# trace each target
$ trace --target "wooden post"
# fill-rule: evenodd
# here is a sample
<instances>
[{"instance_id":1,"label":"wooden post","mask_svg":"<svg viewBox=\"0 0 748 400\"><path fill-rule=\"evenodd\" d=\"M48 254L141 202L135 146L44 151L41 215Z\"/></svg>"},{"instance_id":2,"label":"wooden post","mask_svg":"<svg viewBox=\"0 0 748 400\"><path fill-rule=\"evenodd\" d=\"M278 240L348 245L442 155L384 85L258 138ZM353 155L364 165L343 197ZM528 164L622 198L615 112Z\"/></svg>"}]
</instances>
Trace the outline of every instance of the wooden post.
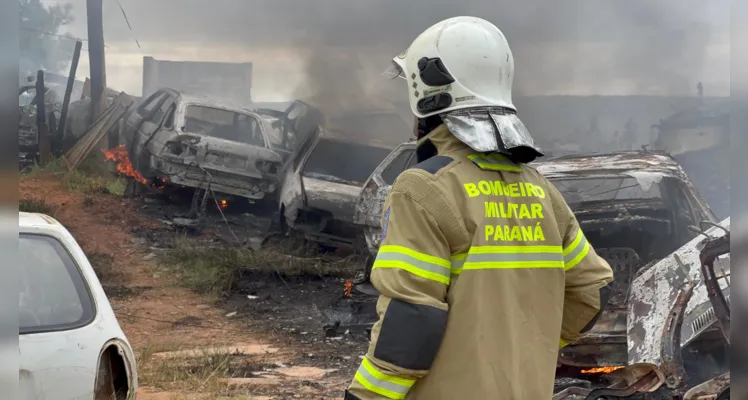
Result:
<instances>
[{"instance_id":1,"label":"wooden post","mask_svg":"<svg viewBox=\"0 0 748 400\"><path fill-rule=\"evenodd\" d=\"M60 148L56 150L62 151L62 144L64 140L66 125L66 121L73 88L74 86L76 73L81 51L82 45L82 41L77 41L75 45L74 51L66 88L64 96L60 118L58 122L58 128L56 134L55 142Z\"/></svg>"},{"instance_id":2,"label":"wooden post","mask_svg":"<svg viewBox=\"0 0 748 400\"><path fill-rule=\"evenodd\" d=\"M51 149L50 140L47 123L46 114L45 99L46 89L44 81L44 72L38 69L36 83L36 113L37 135L37 144L39 155L39 163L42 165L46 165L51 159Z\"/></svg>"},{"instance_id":3,"label":"wooden post","mask_svg":"<svg viewBox=\"0 0 748 400\"><path fill-rule=\"evenodd\" d=\"M91 111L88 125L90 126L101 114L106 107L105 105L106 97L104 94L106 86L104 45L103 26L103 7L102 0L86 0L89 50L90 77L91 79Z\"/></svg>"}]
</instances>

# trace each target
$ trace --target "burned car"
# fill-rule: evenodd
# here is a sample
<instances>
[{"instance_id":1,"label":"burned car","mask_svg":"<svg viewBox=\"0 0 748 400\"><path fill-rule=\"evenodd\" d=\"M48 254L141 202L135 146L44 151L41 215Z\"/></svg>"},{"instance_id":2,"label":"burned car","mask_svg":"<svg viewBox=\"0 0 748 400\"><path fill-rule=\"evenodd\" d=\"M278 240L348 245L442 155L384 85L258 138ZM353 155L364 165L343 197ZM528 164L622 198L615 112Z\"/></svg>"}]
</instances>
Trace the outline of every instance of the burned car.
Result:
<instances>
[{"instance_id":1,"label":"burned car","mask_svg":"<svg viewBox=\"0 0 748 400\"><path fill-rule=\"evenodd\" d=\"M588 381L578 380L555 395L553 400L599 398L606 395L616 398L643 398L697 400L730 400L730 336L730 218L718 224L707 222L691 229L699 235L665 258L641 268L632 282L629 293L627 327L627 363L610 373L611 368L598 368L608 373L603 376L609 387L596 388ZM641 397L647 394L656 394L656 397Z\"/></svg>"},{"instance_id":2,"label":"burned car","mask_svg":"<svg viewBox=\"0 0 748 400\"><path fill-rule=\"evenodd\" d=\"M715 222L716 218L677 163L666 154L634 151L583 156L566 156L532 164L558 188L577 217L588 238L604 257L634 256L637 263L646 263L666 256L696 235L687 227L705 221ZM416 142L412 141L400 145L388 155L367 180L357 201L354 221L364 227L368 249L372 255L376 254L380 241L382 207L392 185L401 172L417 163L415 155ZM622 247L632 249L634 253L626 251L609 255L607 249Z\"/></svg>"},{"instance_id":3,"label":"burned car","mask_svg":"<svg viewBox=\"0 0 748 400\"><path fill-rule=\"evenodd\" d=\"M294 231L300 233L308 240L330 247L357 250L366 248L360 225L354 223L355 204L367 179L378 165L389 155L395 145L375 140L377 133L383 131L408 133L408 125L396 114L362 111L324 117L318 128L305 137L287 165L282 179L279 205L280 227L281 232ZM313 106L303 103L307 107L314 110Z\"/></svg>"},{"instance_id":4,"label":"burned car","mask_svg":"<svg viewBox=\"0 0 748 400\"><path fill-rule=\"evenodd\" d=\"M559 376L578 379L612 371L628 364L627 318L632 281L645 266L663 258L698 235L690 228L703 222L716 223L715 216L688 179L680 166L668 155L653 152L632 151L616 153L561 157L533 164L535 168L557 187L575 214L586 236L599 255L609 262L614 271L614 293L605 312L585 338L562 349L559 356ZM410 141L399 146L378 166L365 185L356 205L355 222L362 225L371 256L375 255L380 244L382 207L392 184L402 171L416 164L415 143Z\"/></svg>"},{"instance_id":5,"label":"burned car","mask_svg":"<svg viewBox=\"0 0 748 400\"><path fill-rule=\"evenodd\" d=\"M224 100L186 94L170 89L162 89L142 101L127 117L123 134L132 166L143 176L143 183L205 189L231 196L235 196L252 200L274 200L279 176L289 151L281 134L261 115L239 105L234 105Z\"/></svg>"}]
</instances>

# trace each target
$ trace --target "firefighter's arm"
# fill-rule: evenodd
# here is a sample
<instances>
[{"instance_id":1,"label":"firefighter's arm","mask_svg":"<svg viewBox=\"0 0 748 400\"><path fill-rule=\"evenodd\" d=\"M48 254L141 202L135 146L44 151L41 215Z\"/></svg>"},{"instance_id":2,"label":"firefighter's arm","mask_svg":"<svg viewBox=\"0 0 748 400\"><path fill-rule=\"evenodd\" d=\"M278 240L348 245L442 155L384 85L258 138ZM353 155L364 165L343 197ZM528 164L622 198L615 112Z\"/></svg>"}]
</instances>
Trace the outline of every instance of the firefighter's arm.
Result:
<instances>
[{"instance_id":1,"label":"firefighter's arm","mask_svg":"<svg viewBox=\"0 0 748 400\"><path fill-rule=\"evenodd\" d=\"M447 322L448 307L446 301L447 288L450 282L450 247L434 215L450 211L443 209L445 204L437 192L428 197L423 195L432 189L423 178L412 172L406 172L398 178L386 202L382 226L383 239L372 270L371 281L380 293L377 308L379 319L372 329L370 347L346 393L347 399L373 400L378 399L403 399L417 380L428 373L442 340Z\"/></svg>"},{"instance_id":2,"label":"firefighter's arm","mask_svg":"<svg viewBox=\"0 0 748 400\"><path fill-rule=\"evenodd\" d=\"M554 188L550 191L554 199L557 219L562 230L563 240L563 252L565 268L565 296L560 347L578 340L593 327L607 304L611 294L611 284L613 280L613 272L609 264L596 253L587 240L575 216L558 191Z\"/></svg>"}]
</instances>

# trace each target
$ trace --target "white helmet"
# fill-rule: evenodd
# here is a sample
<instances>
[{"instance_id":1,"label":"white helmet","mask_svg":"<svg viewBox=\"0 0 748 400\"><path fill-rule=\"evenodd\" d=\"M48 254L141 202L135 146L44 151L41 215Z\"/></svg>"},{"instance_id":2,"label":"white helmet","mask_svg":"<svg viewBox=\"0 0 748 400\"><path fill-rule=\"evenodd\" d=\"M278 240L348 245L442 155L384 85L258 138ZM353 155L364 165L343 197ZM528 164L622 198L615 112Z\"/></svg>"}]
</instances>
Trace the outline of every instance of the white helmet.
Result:
<instances>
[{"instance_id":1,"label":"white helmet","mask_svg":"<svg viewBox=\"0 0 748 400\"><path fill-rule=\"evenodd\" d=\"M514 72L514 62L512 52L504 35L495 25L481 18L461 16L444 20L432 26L419 35L406 51L394 58L392 66L386 73L386 77L391 78L399 76L407 80L411 110L417 117L422 118L455 110L478 107L503 107L516 111L512 98L512 88Z\"/></svg>"},{"instance_id":2,"label":"white helmet","mask_svg":"<svg viewBox=\"0 0 748 400\"><path fill-rule=\"evenodd\" d=\"M426 118L438 114L454 135L476 151L510 153L512 149L520 147L531 149L528 158L533 158L543 155L516 114L516 108L512 100L512 91L514 72L514 61L512 52L504 35L494 24L477 17L460 16L438 22L420 34L404 52L393 58L391 66L382 74L386 79L403 78L407 81L410 107L417 118Z\"/></svg>"}]
</instances>

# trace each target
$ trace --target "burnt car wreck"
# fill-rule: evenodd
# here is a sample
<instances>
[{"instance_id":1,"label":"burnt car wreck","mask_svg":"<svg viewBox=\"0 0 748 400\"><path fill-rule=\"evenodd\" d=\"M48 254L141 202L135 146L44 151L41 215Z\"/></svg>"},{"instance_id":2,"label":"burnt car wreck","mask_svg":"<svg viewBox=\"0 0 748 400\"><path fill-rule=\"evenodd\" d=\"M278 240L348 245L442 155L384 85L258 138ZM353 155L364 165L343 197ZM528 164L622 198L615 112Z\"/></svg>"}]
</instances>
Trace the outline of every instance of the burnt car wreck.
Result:
<instances>
[{"instance_id":1,"label":"burnt car wreck","mask_svg":"<svg viewBox=\"0 0 748 400\"><path fill-rule=\"evenodd\" d=\"M365 183L375 169L392 151L393 145L371 139L379 129L391 129L406 130L407 126L399 115L373 112L363 113L352 112L341 116L327 116L324 120L306 118L305 126L313 126L312 121L321 121L310 134L304 136L304 140L288 162L283 173L278 214L281 233L287 234L292 231L301 234L305 239L329 248L341 248L354 251L365 250L363 227L354 222L356 204ZM303 115L315 114L322 116L317 110L305 103L298 102L308 108Z\"/></svg>"},{"instance_id":2,"label":"burnt car wreck","mask_svg":"<svg viewBox=\"0 0 748 400\"><path fill-rule=\"evenodd\" d=\"M710 229L691 228L699 235L664 259L641 268L631 285L629 296L626 334L627 338L626 365L599 377L599 382L609 382L608 388L592 388L591 381L576 382L555 395L554 399L596 399L602 397L701 400L726 400L730 398L729 348L730 306L730 257L729 253L730 231L730 218L718 224L706 223L700 225Z\"/></svg>"},{"instance_id":3,"label":"burnt car wreck","mask_svg":"<svg viewBox=\"0 0 748 400\"><path fill-rule=\"evenodd\" d=\"M129 158L133 166L142 176L141 183L163 187L184 187L218 193L226 197L247 199L253 202L274 202L280 174L293 145L290 140L289 133L274 127L270 120L259 113L224 100L188 95L169 89L162 89L145 99L136 109L132 110L126 120L122 139L127 145Z\"/></svg>"},{"instance_id":4,"label":"burnt car wreck","mask_svg":"<svg viewBox=\"0 0 748 400\"><path fill-rule=\"evenodd\" d=\"M558 356L556 399L623 398L643 393L684 394L686 390L709 379L725 380L719 367L727 365L722 359L712 358L710 368L700 368L699 374L692 373L686 384L685 374L675 381L659 368L664 364L648 360L632 349L636 340L650 340L653 354L666 354L671 363L682 365L694 362L692 357L680 357L681 347L692 353L695 345L719 348L722 339L709 316L717 315L708 301L703 281L698 275L700 262L681 255L680 261L695 265L691 282L693 295L675 296L684 284L665 279L672 287L673 297L660 299L661 287L647 287L647 275L659 270L678 276L684 268L673 261L675 253L704 240L702 233L693 227L717 223L716 218L677 162L665 154L642 151L563 157L535 163L534 167L558 188L576 215L588 239L599 255L609 262L614 271L614 293L605 311L591 331L581 340L562 349ZM395 178L404 170L415 164L415 142L401 144L378 166L365 185L356 205L355 221L363 226L367 246L372 256L376 254L381 236L380 222L384 200ZM366 326L376 320L376 315L368 315L374 308L367 304L373 297L359 294L347 302L353 312L327 326L328 332ZM673 304L687 305L680 322L668 317ZM363 294L376 294L368 284L356 285ZM668 327L668 335L653 332L656 324ZM642 324L648 324L647 331L636 334L634 327ZM655 303L665 311L658 314L653 309Z\"/></svg>"}]
</instances>

